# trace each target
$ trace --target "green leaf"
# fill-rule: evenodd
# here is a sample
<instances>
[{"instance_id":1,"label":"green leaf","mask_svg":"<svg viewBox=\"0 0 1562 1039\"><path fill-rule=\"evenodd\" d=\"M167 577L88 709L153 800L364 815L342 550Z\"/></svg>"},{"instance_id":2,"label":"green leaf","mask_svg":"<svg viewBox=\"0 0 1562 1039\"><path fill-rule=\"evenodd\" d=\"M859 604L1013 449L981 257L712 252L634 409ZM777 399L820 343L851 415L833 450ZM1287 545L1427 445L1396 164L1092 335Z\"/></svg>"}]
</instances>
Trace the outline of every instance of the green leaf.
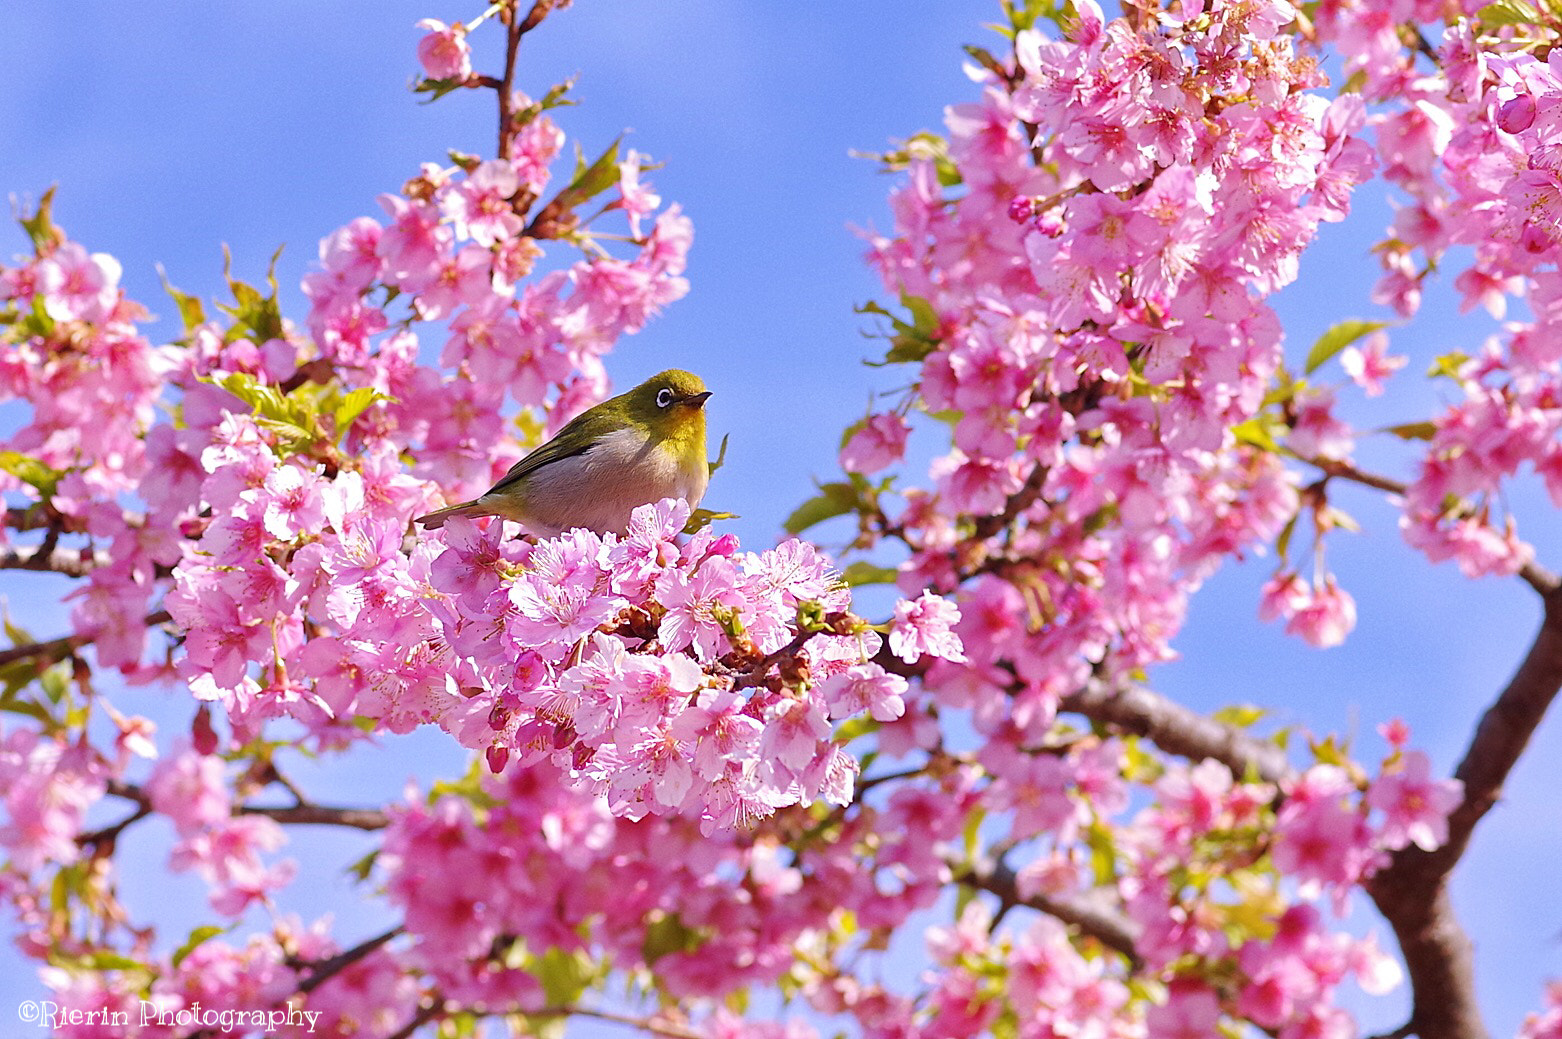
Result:
<instances>
[{"instance_id":1,"label":"green leaf","mask_svg":"<svg viewBox=\"0 0 1562 1039\"><path fill-rule=\"evenodd\" d=\"M360 881L367 881L379 854L378 848L369 852L348 866L346 872L354 876Z\"/></svg>"},{"instance_id":2,"label":"green leaf","mask_svg":"<svg viewBox=\"0 0 1562 1039\"><path fill-rule=\"evenodd\" d=\"M465 86L465 81L456 78L438 79L422 78L415 82L412 88L413 93L430 95L418 103L422 104L431 104L446 95Z\"/></svg>"},{"instance_id":3,"label":"green leaf","mask_svg":"<svg viewBox=\"0 0 1562 1039\"><path fill-rule=\"evenodd\" d=\"M1090 861L1095 883L1098 887L1115 883L1117 858L1113 834L1097 820L1093 820L1085 829L1084 834L1090 849Z\"/></svg>"},{"instance_id":4,"label":"green leaf","mask_svg":"<svg viewBox=\"0 0 1562 1039\"><path fill-rule=\"evenodd\" d=\"M1335 506L1329 505L1316 511L1316 522L1320 530L1339 528L1354 533L1359 533L1361 529L1360 523L1347 513Z\"/></svg>"},{"instance_id":5,"label":"green leaf","mask_svg":"<svg viewBox=\"0 0 1562 1039\"><path fill-rule=\"evenodd\" d=\"M1000 79L1005 78L1007 74L1001 63L986 49L978 46L966 44L963 48L964 52L985 69Z\"/></svg>"},{"instance_id":6,"label":"green leaf","mask_svg":"<svg viewBox=\"0 0 1562 1039\"><path fill-rule=\"evenodd\" d=\"M647 923L642 948L642 959L647 966L653 966L658 959L673 953L693 953L703 945L704 939L699 931L685 925L677 913L657 910L654 918Z\"/></svg>"},{"instance_id":7,"label":"green leaf","mask_svg":"<svg viewBox=\"0 0 1562 1039\"><path fill-rule=\"evenodd\" d=\"M146 964L118 953L100 950L81 956L76 962L85 968L96 971L113 970L147 971Z\"/></svg>"},{"instance_id":8,"label":"green leaf","mask_svg":"<svg viewBox=\"0 0 1562 1039\"><path fill-rule=\"evenodd\" d=\"M1333 326L1320 337L1309 352L1305 364L1305 373L1310 374L1346 347L1375 331L1388 327L1388 322L1349 319Z\"/></svg>"},{"instance_id":9,"label":"green leaf","mask_svg":"<svg viewBox=\"0 0 1562 1039\"><path fill-rule=\"evenodd\" d=\"M784 521L783 526L788 533L795 535L826 520L854 511L859 501L857 489L848 483L831 482L819 486L821 494L803 503Z\"/></svg>"},{"instance_id":10,"label":"green leaf","mask_svg":"<svg viewBox=\"0 0 1562 1039\"><path fill-rule=\"evenodd\" d=\"M335 396L335 390L308 383L300 386L290 394L283 394L279 388L263 384L254 376L246 373L232 373L214 382L252 408L257 424L271 431L277 439L280 453L285 456L304 450L322 438L319 422L322 407Z\"/></svg>"},{"instance_id":11,"label":"green leaf","mask_svg":"<svg viewBox=\"0 0 1562 1039\"><path fill-rule=\"evenodd\" d=\"M64 236L55 226L52 219L52 205L57 185L52 185L42 194L37 208L30 217L23 217L18 220L40 254L47 248L63 240Z\"/></svg>"},{"instance_id":12,"label":"green leaf","mask_svg":"<svg viewBox=\"0 0 1562 1039\"><path fill-rule=\"evenodd\" d=\"M52 703L57 705L61 703L67 698L69 691L69 678L72 670L66 665L57 665L41 671L38 676L39 684Z\"/></svg>"},{"instance_id":13,"label":"green leaf","mask_svg":"<svg viewBox=\"0 0 1562 1039\"><path fill-rule=\"evenodd\" d=\"M856 312L874 314L889 318L894 332L888 337L892 345L883 362L869 363L877 367L893 363L919 363L939 347L941 341L940 332L941 322L936 311L926 299L906 293L901 295L901 302L910 313L911 321L907 321L872 301L857 308Z\"/></svg>"},{"instance_id":14,"label":"green leaf","mask_svg":"<svg viewBox=\"0 0 1562 1039\"><path fill-rule=\"evenodd\" d=\"M271 258L267 277L272 293L267 297L256 288L231 276L231 252L224 246L224 276L235 300L235 305L218 304L219 309L230 315L236 322L226 336L228 342L243 337L247 331L258 344L285 337L285 329L276 295L275 266L282 251L280 247Z\"/></svg>"},{"instance_id":15,"label":"green leaf","mask_svg":"<svg viewBox=\"0 0 1562 1039\"><path fill-rule=\"evenodd\" d=\"M516 111L513 116L514 125L519 128L532 122L543 113L551 109L564 106L573 106L578 103L565 96L574 87L575 77L571 78L552 87L543 97Z\"/></svg>"},{"instance_id":16,"label":"green leaf","mask_svg":"<svg viewBox=\"0 0 1562 1039\"><path fill-rule=\"evenodd\" d=\"M1004 0L1003 7L1013 31L1022 31L1034 27L1037 21L1045 18L1049 20L1056 21L1059 12L1056 3L1052 0Z\"/></svg>"},{"instance_id":17,"label":"green leaf","mask_svg":"<svg viewBox=\"0 0 1562 1039\"><path fill-rule=\"evenodd\" d=\"M583 950L567 951L552 946L534 961L531 969L541 984L550 1006L569 1006L574 1004L590 984L596 972L588 955Z\"/></svg>"},{"instance_id":18,"label":"green leaf","mask_svg":"<svg viewBox=\"0 0 1562 1039\"><path fill-rule=\"evenodd\" d=\"M1379 432L1388 433L1405 440L1431 440L1435 435L1437 428L1434 422L1428 421L1420 421L1395 425L1382 428Z\"/></svg>"},{"instance_id":19,"label":"green leaf","mask_svg":"<svg viewBox=\"0 0 1562 1039\"><path fill-rule=\"evenodd\" d=\"M1338 744L1335 736L1331 735L1322 741L1309 740L1308 744L1318 764L1346 765L1349 760L1348 752Z\"/></svg>"},{"instance_id":20,"label":"green leaf","mask_svg":"<svg viewBox=\"0 0 1562 1039\"><path fill-rule=\"evenodd\" d=\"M975 859L981 844L980 838L981 828L987 817L987 812L979 808L973 810L967 817L962 828L962 847L968 859Z\"/></svg>"},{"instance_id":21,"label":"green leaf","mask_svg":"<svg viewBox=\"0 0 1562 1039\"><path fill-rule=\"evenodd\" d=\"M0 711L15 714L29 718L42 724L46 729L51 731L57 728L57 723L53 716L41 705L31 700L18 698L11 695L0 697Z\"/></svg>"},{"instance_id":22,"label":"green leaf","mask_svg":"<svg viewBox=\"0 0 1562 1039\"><path fill-rule=\"evenodd\" d=\"M171 964L176 970L184 959L199 946L211 938L223 933L227 929L214 925L206 925L195 928L185 941L172 955Z\"/></svg>"},{"instance_id":23,"label":"green leaf","mask_svg":"<svg viewBox=\"0 0 1562 1039\"><path fill-rule=\"evenodd\" d=\"M724 520L740 518L738 514L721 511L715 511L703 508L698 508L693 511L682 532L686 535L692 535L717 520Z\"/></svg>"},{"instance_id":24,"label":"green leaf","mask_svg":"<svg viewBox=\"0 0 1562 1039\"><path fill-rule=\"evenodd\" d=\"M340 399L334 410L334 420L338 443L344 437L352 423L370 407L379 401L389 401L393 398L370 387L360 387L351 391Z\"/></svg>"},{"instance_id":25,"label":"green leaf","mask_svg":"<svg viewBox=\"0 0 1562 1039\"><path fill-rule=\"evenodd\" d=\"M186 332L191 332L206 321L204 306L199 298L181 291L172 285L167 276L165 269L159 264L157 269L165 291L175 302L180 314L182 324Z\"/></svg>"},{"instance_id":26,"label":"green leaf","mask_svg":"<svg viewBox=\"0 0 1562 1039\"><path fill-rule=\"evenodd\" d=\"M584 164L583 158L578 158L575 174L566 191L570 196L570 206L577 205L616 185L621 177L618 168L620 145L623 137L618 137L589 167Z\"/></svg>"},{"instance_id":27,"label":"green leaf","mask_svg":"<svg viewBox=\"0 0 1562 1039\"><path fill-rule=\"evenodd\" d=\"M879 730L881 724L868 715L859 715L843 720L836 728L832 738L837 742L843 744L848 744L854 740Z\"/></svg>"},{"instance_id":28,"label":"green leaf","mask_svg":"<svg viewBox=\"0 0 1562 1039\"><path fill-rule=\"evenodd\" d=\"M23 342L31 338L49 339L53 336L57 323L47 312L44 303L44 294L38 293L33 296L30 308L24 314L13 310L0 312L0 316L6 319L12 326L12 331L3 338L13 342Z\"/></svg>"},{"instance_id":29,"label":"green leaf","mask_svg":"<svg viewBox=\"0 0 1562 1039\"><path fill-rule=\"evenodd\" d=\"M1299 511L1291 516L1282 529L1276 541L1276 553L1282 564L1287 560L1289 544L1294 534L1300 515Z\"/></svg>"},{"instance_id":30,"label":"green leaf","mask_svg":"<svg viewBox=\"0 0 1562 1039\"><path fill-rule=\"evenodd\" d=\"M723 435L717 457L715 461L708 463L709 476L713 476L724 464L730 433Z\"/></svg>"},{"instance_id":31,"label":"green leaf","mask_svg":"<svg viewBox=\"0 0 1562 1039\"><path fill-rule=\"evenodd\" d=\"M894 583L899 573L895 568L881 566L865 561L858 561L847 566L842 574L842 580L849 586L857 586Z\"/></svg>"},{"instance_id":32,"label":"green leaf","mask_svg":"<svg viewBox=\"0 0 1562 1039\"><path fill-rule=\"evenodd\" d=\"M1271 432L1273 418L1261 415L1245 421L1232 428L1233 435L1238 442L1272 453L1278 453L1280 449Z\"/></svg>"},{"instance_id":33,"label":"green leaf","mask_svg":"<svg viewBox=\"0 0 1562 1039\"><path fill-rule=\"evenodd\" d=\"M0 469L38 490L42 499L47 500L52 496L60 479L66 474L62 471L53 469L37 459L12 451L0 451Z\"/></svg>"},{"instance_id":34,"label":"green leaf","mask_svg":"<svg viewBox=\"0 0 1562 1039\"><path fill-rule=\"evenodd\" d=\"M1437 357L1427 373L1429 377L1441 377L1458 378L1460 370L1470 361L1470 356L1459 351L1452 351Z\"/></svg>"},{"instance_id":35,"label":"green leaf","mask_svg":"<svg viewBox=\"0 0 1562 1039\"><path fill-rule=\"evenodd\" d=\"M3 621L3 628L6 634L15 646L28 645L37 641L29 632L18 625L12 620L6 600L0 598L0 621Z\"/></svg>"},{"instance_id":36,"label":"green leaf","mask_svg":"<svg viewBox=\"0 0 1562 1039\"><path fill-rule=\"evenodd\" d=\"M1477 15L1480 22L1487 27L1496 27L1520 25L1535 25L1541 22L1542 16L1539 10L1523 0L1497 0L1480 9Z\"/></svg>"},{"instance_id":37,"label":"green leaf","mask_svg":"<svg viewBox=\"0 0 1562 1039\"><path fill-rule=\"evenodd\" d=\"M1212 715L1213 720L1229 726L1245 729L1257 723L1269 713L1267 709L1252 705L1232 705L1215 711Z\"/></svg>"}]
</instances>

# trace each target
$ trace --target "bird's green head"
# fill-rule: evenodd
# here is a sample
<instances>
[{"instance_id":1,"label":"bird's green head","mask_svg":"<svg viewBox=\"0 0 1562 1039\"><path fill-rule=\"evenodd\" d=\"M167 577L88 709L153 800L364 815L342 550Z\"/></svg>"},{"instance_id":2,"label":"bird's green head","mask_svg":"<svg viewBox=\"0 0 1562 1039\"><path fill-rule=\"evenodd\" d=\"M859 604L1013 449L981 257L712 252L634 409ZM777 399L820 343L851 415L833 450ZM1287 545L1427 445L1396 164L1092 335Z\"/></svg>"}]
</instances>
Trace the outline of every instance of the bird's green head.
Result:
<instances>
[{"instance_id":1,"label":"bird's green head","mask_svg":"<svg viewBox=\"0 0 1562 1039\"><path fill-rule=\"evenodd\" d=\"M679 439L697 435L702 443L705 424L703 406L710 394L699 377L686 371L671 369L656 375L628 391L619 398L629 420L652 431L657 437Z\"/></svg>"}]
</instances>

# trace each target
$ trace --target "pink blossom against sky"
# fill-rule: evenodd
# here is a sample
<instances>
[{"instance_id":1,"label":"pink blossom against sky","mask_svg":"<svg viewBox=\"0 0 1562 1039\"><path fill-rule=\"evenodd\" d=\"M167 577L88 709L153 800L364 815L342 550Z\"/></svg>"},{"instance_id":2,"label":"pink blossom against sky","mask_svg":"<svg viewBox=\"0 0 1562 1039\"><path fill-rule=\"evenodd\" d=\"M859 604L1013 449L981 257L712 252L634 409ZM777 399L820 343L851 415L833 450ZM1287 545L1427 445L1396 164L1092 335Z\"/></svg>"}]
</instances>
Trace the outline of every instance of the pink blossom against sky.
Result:
<instances>
[{"instance_id":1,"label":"pink blossom against sky","mask_svg":"<svg viewBox=\"0 0 1562 1039\"><path fill-rule=\"evenodd\" d=\"M609 357L609 373L620 388L672 364L699 372L710 386L713 439L731 433L727 467L714 480L706 504L742 514L732 528L757 552L819 476L833 472L841 428L865 415L868 392L898 379L858 364L883 346L858 334L874 326L850 308L883 293L847 224L888 226L887 179L847 153L941 124L941 107L975 96L960 70L959 44L982 39L997 6L984 0L909 0L891 5L777 5L697 0L668 5L584 0L525 41L518 84L534 93L577 71L580 106L556 114L572 136L600 149L629 127L628 144L666 166L644 175L664 201L680 203L696 225L688 295ZM221 243L231 246L236 274L257 282L278 243L284 311L300 319L306 309L298 284L322 236L362 214L384 218L374 201L444 149L491 150L492 114L487 98L458 96L421 108L409 96L419 17L471 20L480 11L395 2L373 5L86 4L65 17L53 2L12 0L0 52L0 190L27 198L58 182L57 218L79 243L118 258L129 294L173 320L155 264L181 289L211 298L221 286ZM1203 709L1238 701L1287 704L1275 721L1346 733L1370 753L1378 720L1402 716L1445 775L1481 709L1506 679L1537 621L1529 591L1505 580L1466 582L1453 566L1430 567L1398 538L1395 515L1366 492L1341 497L1366 532L1332 540L1328 564L1355 600L1359 624L1343 646L1320 653L1255 618L1258 590L1273 570L1267 559L1220 573L1194 604L1178 645L1185 659L1156 673L1159 689ZM1562 815L1540 766L1562 754L1558 723L1543 728L1455 878L1455 900L1479 950L1480 989L1496 1034L1508 1034L1538 1002L1541 979L1562 973L1562 949L1535 917L1551 908ZM1371 189L1355 198L1356 215L1302 257L1300 281L1275 298L1295 359L1336 319L1393 316L1366 299L1378 272L1365 247L1393 215ZM1336 366L1324 369L1351 418L1381 406L1379 425L1422 417L1441 391L1414 379L1441 350L1474 350L1491 323L1484 313L1461 319L1447 285L1408 332L1391 338L1391 354L1410 356L1409 368L1370 406ZM329 793L344 803L378 803L409 774L426 780L458 770L459 751L440 734L426 730L390 743L399 753L347 774ZM163 871L164 846L124 849L131 904L189 906L191 921L202 918L203 885ZM65 630L51 582L29 573L0 583L14 617L41 638ZM360 837L314 833L293 836L294 856L309 864L351 861ZM352 900L335 872L290 890L305 917ZM0 1014L43 989L0 947ZM1562 565L1562 533L1533 522L1525 531L1544 562ZM137 707L171 728L185 723L186 705L162 714L152 693ZM474 39L478 69L493 64L493 35ZM1521 515L1543 516L1539 494L1513 500ZM1393 467L1393 453L1365 447L1360 458ZM1398 1025L1397 1010L1363 1027ZM23 250L14 232L0 252Z\"/></svg>"}]
</instances>

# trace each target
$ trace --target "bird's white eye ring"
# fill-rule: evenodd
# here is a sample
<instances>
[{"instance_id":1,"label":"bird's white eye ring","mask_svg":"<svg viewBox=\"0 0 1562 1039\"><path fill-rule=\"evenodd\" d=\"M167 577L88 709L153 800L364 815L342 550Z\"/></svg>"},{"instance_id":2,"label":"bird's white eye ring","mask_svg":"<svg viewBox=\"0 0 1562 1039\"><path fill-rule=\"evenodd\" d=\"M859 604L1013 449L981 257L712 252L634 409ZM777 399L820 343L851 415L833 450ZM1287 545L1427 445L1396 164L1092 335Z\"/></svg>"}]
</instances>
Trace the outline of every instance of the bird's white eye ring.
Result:
<instances>
[{"instance_id":1,"label":"bird's white eye ring","mask_svg":"<svg viewBox=\"0 0 1562 1039\"><path fill-rule=\"evenodd\" d=\"M656 398L657 407L665 409L673 403L673 393L670 388L664 387L658 391Z\"/></svg>"}]
</instances>

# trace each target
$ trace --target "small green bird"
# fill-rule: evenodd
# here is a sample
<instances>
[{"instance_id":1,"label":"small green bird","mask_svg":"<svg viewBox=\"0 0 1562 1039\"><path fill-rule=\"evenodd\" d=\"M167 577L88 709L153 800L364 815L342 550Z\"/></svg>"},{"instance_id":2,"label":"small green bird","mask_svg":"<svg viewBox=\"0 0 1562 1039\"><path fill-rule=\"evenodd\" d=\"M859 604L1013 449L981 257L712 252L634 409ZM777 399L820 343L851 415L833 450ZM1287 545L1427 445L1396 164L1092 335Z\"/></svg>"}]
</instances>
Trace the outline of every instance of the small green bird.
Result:
<instances>
[{"instance_id":1,"label":"small green bird","mask_svg":"<svg viewBox=\"0 0 1562 1039\"><path fill-rule=\"evenodd\" d=\"M453 516L497 516L519 522L541 537L551 537L578 526L602 533L625 533L633 509L669 497L684 498L693 509L703 496L709 479L704 404L711 394L697 375L674 369L659 374L628 391L592 407L566 424L554 437L516 463L488 492L473 500L443 508L413 520L426 528L437 529Z\"/></svg>"}]
</instances>

